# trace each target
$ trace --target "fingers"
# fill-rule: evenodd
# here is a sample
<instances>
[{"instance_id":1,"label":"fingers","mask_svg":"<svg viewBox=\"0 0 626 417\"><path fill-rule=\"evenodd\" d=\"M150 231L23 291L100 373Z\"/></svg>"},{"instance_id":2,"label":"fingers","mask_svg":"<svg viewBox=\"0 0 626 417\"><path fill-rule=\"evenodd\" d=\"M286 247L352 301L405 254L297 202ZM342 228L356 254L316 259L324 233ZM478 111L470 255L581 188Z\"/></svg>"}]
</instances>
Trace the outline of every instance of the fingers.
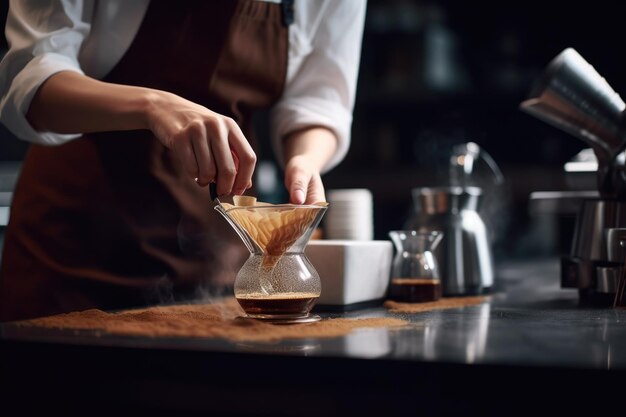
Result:
<instances>
[{"instance_id":1,"label":"fingers","mask_svg":"<svg viewBox=\"0 0 626 417\"><path fill-rule=\"evenodd\" d=\"M256 163L256 155L236 122L230 118L220 116L207 120L204 125L206 130L206 147L211 158L195 155L198 159L200 172L208 172L209 181L215 181L217 194L221 196L232 194L240 195L244 193L246 189L250 188ZM202 153L205 149L205 143L197 146ZM200 160L204 164L208 164L209 168L205 169L200 165Z\"/></svg>"},{"instance_id":2,"label":"fingers","mask_svg":"<svg viewBox=\"0 0 626 417\"><path fill-rule=\"evenodd\" d=\"M176 153L186 172L191 178L195 178L198 184L203 186L215 181L218 195L241 194L252 185L252 178L256 163L256 156L240 128L234 120L214 112L204 107L172 94L162 92L159 96L158 106L152 106L148 116L148 124L150 129L162 144Z\"/></svg>"},{"instance_id":3,"label":"fingers","mask_svg":"<svg viewBox=\"0 0 626 417\"><path fill-rule=\"evenodd\" d=\"M313 175L309 187L305 204L312 204L326 201L325 193L323 183L319 175Z\"/></svg>"},{"instance_id":4,"label":"fingers","mask_svg":"<svg viewBox=\"0 0 626 417\"><path fill-rule=\"evenodd\" d=\"M234 181L237 174L237 170L234 159L229 147L228 140L229 133L228 128L225 123L218 119L210 119L205 124L207 129L210 145L209 144L214 160L217 174L215 179L216 183L216 189L218 196L222 196L231 194Z\"/></svg>"},{"instance_id":5,"label":"fingers","mask_svg":"<svg viewBox=\"0 0 626 417\"><path fill-rule=\"evenodd\" d=\"M180 160L189 176L195 179L200 186L205 186L215 181L217 194L221 196L232 194L243 194L252 184L252 178L256 163L256 155L239 127L234 120L215 114L215 116L207 119L197 119L188 123L185 127L172 137L172 145Z\"/></svg>"},{"instance_id":6,"label":"fingers","mask_svg":"<svg viewBox=\"0 0 626 417\"><path fill-rule=\"evenodd\" d=\"M305 169L295 166L287 169L285 175L285 185L289 193L290 204L311 204L322 201L325 201L325 197L323 185L321 178L318 173L312 173Z\"/></svg>"},{"instance_id":7,"label":"fingers","mask_svg":"<svg viewBox=\"0 0 626 417\"><path fill-rule=\"evenodd\" d=\"M192 129L190 129L191 143L197 166L197 170L198 174L196 178L197 183L201 186L205 186L214 181L216 177L216 166L213 160L213 156L208 143L207 132L202 123L196 123Z\"/></svg>"},{"instance_id":8,"label":"fingers","mask_svg":"<svg viewBox=\"0 0 626 417\"><path fill-rule=\"evenodd\" d=\"M186 128L173 138L172 142L175 150L185 170L192 179L193 177L200 186L205 186L214 181L216 177L216 165L213 160L214 159L209 146L207 132L202 122L194 122L189 124Z\"/></svg>"},{"instance_id":9,"label":"fingers","mask_svg":"<svg viewBox=\"0 0 626 417\"><path fill-rule=\"evenodd\" d=\"M172 138L172 145L185 170L191 178L198 178L199 174L198 164L196 158L193 147L192 147L187 139L187 133L183 133Z\"/></svg>"},{"instance_id":10,"label":"fingers","mask_svg":"<svg viewBox=\"0 0 626 417\"><path fill-rule=\"evenodd\" d=\"M231 119L227 119L227 124L229 127L229 145L237 167L237 174L234 180L232 191L233 194L240 195L244 193L246 189L250 188L252 183L252 178L256 164L256 156L249 143L241 131L238 125Z\"/></svg>"}]
</instances>

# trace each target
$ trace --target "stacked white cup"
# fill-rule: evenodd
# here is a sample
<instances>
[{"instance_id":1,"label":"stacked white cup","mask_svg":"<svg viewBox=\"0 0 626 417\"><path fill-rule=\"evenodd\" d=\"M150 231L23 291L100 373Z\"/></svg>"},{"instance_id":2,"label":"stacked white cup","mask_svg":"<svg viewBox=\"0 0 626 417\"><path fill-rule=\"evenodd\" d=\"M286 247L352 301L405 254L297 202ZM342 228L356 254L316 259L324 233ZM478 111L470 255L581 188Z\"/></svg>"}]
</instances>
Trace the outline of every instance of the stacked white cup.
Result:
<instances>
[{"instance_id":1,"label":"stacked white cup","mask_svg":"<svg viewBox=\"0 0 626 417\"><path fill-rule=\"evenodd\" d=\"M329 206L324 218L324 223L326 238L330 239L345 240L372 240L374 235L373 224L373 197L371 191L367 189L334 189L332 190L327 190L326 195Z\"/></svg>"}]
</instances>

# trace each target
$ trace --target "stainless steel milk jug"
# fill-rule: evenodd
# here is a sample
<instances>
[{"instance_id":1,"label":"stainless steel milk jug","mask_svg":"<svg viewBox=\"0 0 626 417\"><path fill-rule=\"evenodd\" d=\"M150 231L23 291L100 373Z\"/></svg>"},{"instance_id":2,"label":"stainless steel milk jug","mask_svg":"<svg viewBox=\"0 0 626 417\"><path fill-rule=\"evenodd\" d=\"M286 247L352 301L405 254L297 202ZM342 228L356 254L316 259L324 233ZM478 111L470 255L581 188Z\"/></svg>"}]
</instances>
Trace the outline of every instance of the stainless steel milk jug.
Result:
<instances>
[{"instance_id":1,"label":"stainless steel milk jug","mask_svg":"<svg viewBox=\"0 0 626 417\"><path fill-rule=\"evenodd\" d=\"M488 292L492 287L494 278L492 253L485 224L478 212L483 195L481 187L471 186L444 186L442 187L420 187L412 190L413 212L405 224L405 228L420 231L429 231L438 230L443 232L443 239L434 251L438 261L443 296L472 295Z\"/></svg>"}]
</instances>

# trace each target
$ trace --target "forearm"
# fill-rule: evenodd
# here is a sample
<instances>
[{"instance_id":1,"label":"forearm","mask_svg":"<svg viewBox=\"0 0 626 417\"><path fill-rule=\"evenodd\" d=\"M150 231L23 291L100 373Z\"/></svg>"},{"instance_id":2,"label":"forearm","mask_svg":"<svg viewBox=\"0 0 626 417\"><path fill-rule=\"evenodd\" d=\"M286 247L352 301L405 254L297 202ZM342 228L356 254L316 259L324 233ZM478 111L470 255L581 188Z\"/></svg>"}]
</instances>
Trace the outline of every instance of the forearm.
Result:
<instances>
[{"instance_id":1,"label":"forearm","mask_svg":"<svg viewBox=\"0 0 626 417\"><path fill-rule=\"evenodd\" d=\"M26 116L28 120L35 129L41 131L50 131L60 133L84 133L102 131L147 129L148 125L146 114L156 92L146 88L107 83L74 72L66 71L57 73L44 82L35 95Z\"/></svg>"},{"instance_id":2,"label":"forearm","mask_svg":"<svg viewBox=\"0 0 626 417\"><path fill-rule=\"evenodd\" d=\"M38 90L30 105L27 118L35 130L61 133L79 133L147 129L167 148L176 154L190 177L196 179L199 185L206 185L216 181L219 195L242 194L250 185L256 161L256 155L236 122L205 107L168 92L140 87L106 83L68 70L50 77Z\"/></svg>"},{"instance_id":3,"label":"forearm","mask_svg":"<svg viewBox=\"0 0 626 417\"><path fill-rule=\"evenodd\" d=\"M334 154L337 148L337 139L334 133L326 128L316 126L296 131L288 135L284 142L283 153L284 151L284 159L287 163L293 158L299 156L305 157L310 166L319 173L324 167Z\"/></svg>"},{"instance_id":4,"label":"forearm","mask_svg":"<svg viewBox=\"0 0 626 417\"><path fill-rule=\"evenodd\" d=\"M296 204L313 204L325 200L325 194L320 174L331 159L337 148L337 138L332 130L322 127L311 127L291 133L285 140L283 147L285 166L285 184L290 196L290 202Z\"/></svg>"}]
</instances>

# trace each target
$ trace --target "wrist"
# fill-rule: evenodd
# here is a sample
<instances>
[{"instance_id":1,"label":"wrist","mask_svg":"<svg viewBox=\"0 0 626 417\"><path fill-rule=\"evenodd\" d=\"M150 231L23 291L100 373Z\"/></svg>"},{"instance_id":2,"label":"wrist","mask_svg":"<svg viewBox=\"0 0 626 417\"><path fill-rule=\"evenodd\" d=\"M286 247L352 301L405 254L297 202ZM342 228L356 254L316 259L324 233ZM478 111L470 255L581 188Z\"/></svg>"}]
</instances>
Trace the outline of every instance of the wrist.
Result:
<instances>
[{"instance_id":1,"label":"wrist","mask_svg":"<svg viewBox=\"0 0 626 417\"><path fill-rule=\"evenodd\" d=\"M140 129L149 129L152 125L152 121L161 105L163 99L162 97L163 93L157 90L146 88L141 88L133 105L131 113L139 126Z\"/></svg>"},{"instance_id":2,"label":"wrist","mask_svg":"<svg viewBox=\"0 0 626 417\"><path fill-rule=\"evenodd\" d=\"M320 173L332 157L337 148L337 139L333 131L327 128L318 126L312 126L307 128L295 131L287 135L284 141L284 159L287 164L294 158L302 157L308 163L308 165Z\"/></svg>"}]
</instances>

